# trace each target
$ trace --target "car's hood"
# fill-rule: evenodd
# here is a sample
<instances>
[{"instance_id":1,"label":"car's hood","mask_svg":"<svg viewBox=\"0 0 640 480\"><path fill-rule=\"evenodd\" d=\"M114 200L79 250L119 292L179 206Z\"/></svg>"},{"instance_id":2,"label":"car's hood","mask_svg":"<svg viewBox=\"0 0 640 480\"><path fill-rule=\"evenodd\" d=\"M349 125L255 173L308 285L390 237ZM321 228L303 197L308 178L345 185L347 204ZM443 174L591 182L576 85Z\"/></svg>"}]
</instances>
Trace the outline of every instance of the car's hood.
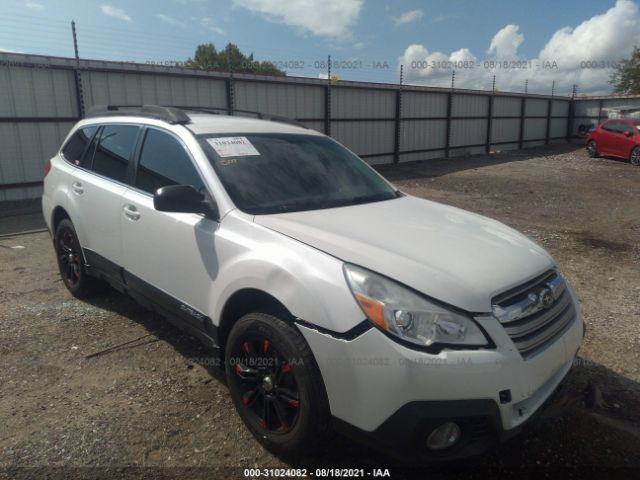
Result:
<instances>
[{"instance_id":1,"label":"car's hood","mask_svg":"<svg viewBox=\"0 0 640 480\"><path fill-rule=\"evenodd\" d=\"M255 222L314 247L347 262L353 263L387 276L441 301L471 312L491 312L490 299L497 294L526 281L553 266L553 259L546 251L523 235L509 227L494 220L456 208L410 196L405 196L393 200L322 210L255 216Z\"/></svg>"}]
</instances>

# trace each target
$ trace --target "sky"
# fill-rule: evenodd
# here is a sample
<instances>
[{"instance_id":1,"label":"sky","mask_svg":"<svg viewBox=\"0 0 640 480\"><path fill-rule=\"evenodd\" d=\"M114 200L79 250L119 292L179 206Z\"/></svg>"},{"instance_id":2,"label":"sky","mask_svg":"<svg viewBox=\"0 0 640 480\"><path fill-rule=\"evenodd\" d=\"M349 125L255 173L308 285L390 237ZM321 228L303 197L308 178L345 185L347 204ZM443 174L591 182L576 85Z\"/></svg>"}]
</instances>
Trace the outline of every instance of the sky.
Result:
<instances>
[{"instance_id":1,"label":"sky","mask_svg":"<svg viewBox=\"0 0 640 480\"><path fill-rule=\"evenodd\" d=\"M80 58L131 61L145 63L178 64L193 56L197 44L209 42L221 49L230 41L259 60L268 60L291 75L326 78L328 54L332 60L332 74L339 79L397 83L402 65L403 83L450 87L455 70L455 88L491 89L495 74L496 90L522 92L543 93L570 94L575 83L579 94L607 94L611 92L609 77L613 67L621 59L630 56L634 45L640 45L640 6L632 0L509 0L179 0L152 1L148 0L0 0L0 50L58 56L74 56L70 22L76 22Z\"/></svg>"}]
</instances>

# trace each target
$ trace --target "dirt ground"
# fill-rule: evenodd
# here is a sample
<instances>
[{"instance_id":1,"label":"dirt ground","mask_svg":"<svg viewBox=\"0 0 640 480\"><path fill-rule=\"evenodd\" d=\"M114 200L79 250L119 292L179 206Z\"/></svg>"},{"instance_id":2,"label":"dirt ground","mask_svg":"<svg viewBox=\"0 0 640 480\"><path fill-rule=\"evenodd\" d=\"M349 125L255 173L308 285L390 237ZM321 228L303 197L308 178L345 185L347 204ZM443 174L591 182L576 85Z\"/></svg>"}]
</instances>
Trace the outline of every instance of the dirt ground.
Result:
<instances>
[{"instance_id":1,"label":"dirt ground","mask_svg":"<svg viewBox=\"0 0 640 480\"><path fill-rule=\"evenodd\" d=\"M522 477L561 474L568 479L588 476L630 478L640 473L640 169L614 159L589 159L578 147L560 146L552 148L380 168L381 172L407 193L440 201L493 217L528 234L551 251L579 294L588 330L563 406L547 412L521 436L474 463L421 470L405 470L391 460L338 436L325 449L299 458L279 458L264 450L250 435L235 412L224 381L214 367L211 355L193 340L118 293L108 290L86 303L70 297L59 278L48 232L0 237L0 478L120 478L243 478L243 468L272 468L293 466L306 469L346 467L389 468L393 478L410 477L480 478L506 472ZM120 345L104 354L87 358L91 354Z\"/></svg>"}]
</instances>

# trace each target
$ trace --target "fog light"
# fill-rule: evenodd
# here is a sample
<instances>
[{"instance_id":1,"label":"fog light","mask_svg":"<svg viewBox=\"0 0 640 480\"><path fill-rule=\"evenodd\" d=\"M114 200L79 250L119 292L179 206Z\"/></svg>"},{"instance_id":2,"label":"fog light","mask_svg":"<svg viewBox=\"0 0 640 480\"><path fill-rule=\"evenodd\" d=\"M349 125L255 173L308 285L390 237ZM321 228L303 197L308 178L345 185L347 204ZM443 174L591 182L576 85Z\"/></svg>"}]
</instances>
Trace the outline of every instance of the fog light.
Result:
<instances>
[{"instance_id":1,"label":"fog light","mask_svg":"<svg viewBox=\"0 0 640 480\"><path fill-rule=\"evenodd\" d=\"M452 446L460 439L461 431L458 425L452 422L446 422L433 430L429 435L427 439L427 447L432 450L442 450Z\"/></svg>"}]
</instances>

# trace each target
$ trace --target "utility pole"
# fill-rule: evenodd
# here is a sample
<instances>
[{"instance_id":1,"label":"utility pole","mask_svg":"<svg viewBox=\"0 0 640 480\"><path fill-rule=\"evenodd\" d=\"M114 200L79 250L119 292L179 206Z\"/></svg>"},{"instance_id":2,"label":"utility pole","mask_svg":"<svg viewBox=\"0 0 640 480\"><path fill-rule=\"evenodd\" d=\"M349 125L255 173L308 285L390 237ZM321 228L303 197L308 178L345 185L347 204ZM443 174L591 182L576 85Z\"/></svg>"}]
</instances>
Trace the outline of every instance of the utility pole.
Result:
<instances>
[{"instance_id":1,"label":"utility pole","mask_svg":"<svg viewBox=\"0 0 640 480\"><path fill-rule=\"evenodd\" d=\"M331 55L327 55L327 83L325 87L325 93L324 97L325 103L324 129L325 131L324 133L329 136L331 135Z\"/></svg>"},{"instance_id":2,"label":"utility pole","mask_svg":"<svg viewBox=\"0 0 640 480\"><path fill-rule=\"evenodd\" d=\"M393 161L395 164L399 163L401 124L402 102L403 69L403 65L401 63L400 67L399 86L395 93L395 110L394 133L394 156Z\"/></svg>"},{"instance_id":3,"label":"utility pole","mask_svg":"<svg viewBox=\"0 0 640 480\"><path fill-rule=\"evenodd\" d=\"M75 22L73 19L71 23L72 31L72 35L74 48L75 58L77 60L79 60L79 54L78 47L76 29Z\"/></svg>"},{"instance_id":4,"label":"utility pole","mask_svg":"<svg viewBox=\"0 0 640 480\"><path fill-rule=\"evenodd\" d=\"M72 35L74 50L75 58L74 79L75 86L78 115L80 118L84 117L85 111L83 96L82 79L80 71L79 54L77 39L76 28L75 22L73 19L71 22Z\"/></svg>"}]
</instances>

